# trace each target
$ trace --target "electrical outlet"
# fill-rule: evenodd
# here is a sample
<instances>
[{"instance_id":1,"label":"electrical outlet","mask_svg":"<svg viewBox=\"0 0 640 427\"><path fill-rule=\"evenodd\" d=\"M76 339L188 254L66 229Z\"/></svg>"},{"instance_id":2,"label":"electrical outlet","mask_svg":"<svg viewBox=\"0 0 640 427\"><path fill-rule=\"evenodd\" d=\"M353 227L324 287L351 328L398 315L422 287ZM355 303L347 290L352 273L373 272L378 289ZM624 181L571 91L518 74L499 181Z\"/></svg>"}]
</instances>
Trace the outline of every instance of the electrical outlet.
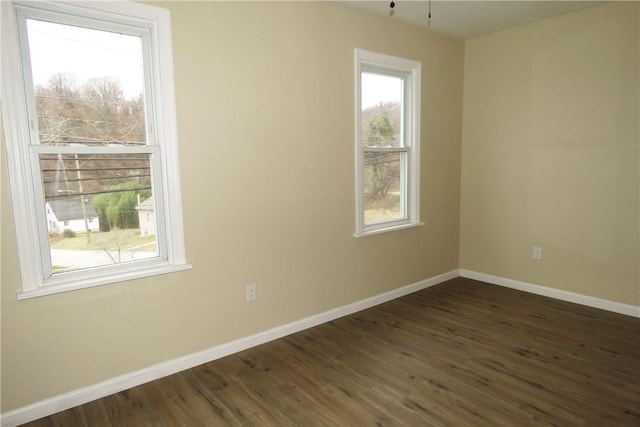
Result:
<instances>
[{"instance_id":1,"label":"electrical outlet","mask_svg":"<svg viewBox=\"0 0 640 427\"><path fill-rule=\"evenodd\" d=\"M248 284L246 288L246 301L249 302L256 300L257 296L257 285L255 284Z\"/></svg>"},{"instance_id":2,"label":"electrical outlet","mask_svg":"<svg viewBox=\"0 0 640 427\"><path fill-rule=\"evenodd\" d=\"M532 258L535 260L542 260L543 256L543 249L540 247L535 246L533 247Z\"/></svg>"}]
</instances>

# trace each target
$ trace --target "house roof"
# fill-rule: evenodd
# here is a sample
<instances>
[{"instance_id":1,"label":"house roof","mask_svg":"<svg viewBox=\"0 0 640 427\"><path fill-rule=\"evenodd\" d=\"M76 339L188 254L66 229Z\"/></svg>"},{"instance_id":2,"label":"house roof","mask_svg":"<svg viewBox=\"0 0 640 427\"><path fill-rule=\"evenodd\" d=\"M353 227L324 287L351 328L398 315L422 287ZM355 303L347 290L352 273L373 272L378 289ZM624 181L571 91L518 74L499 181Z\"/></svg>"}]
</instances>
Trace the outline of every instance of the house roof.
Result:
<instances>
[{"instance_id":1,"label":"house roof","mask_svg":"<svg viewBox=\"0 0 640 427\"><path fill-rule=\"evenodd\" d=\"M61 199L48 201L47 203L59 221L74 220L83 218L83 214L81 202L76 196L75 198ZM87 217L97 217L97 214L90 202L85 202L86 213Z\"/></svg>"},{"instance_id":2,"label":"house roof","mask_svg":"<svg viewBox=\"0 0 640 427\"><path fill-rule=\"evenodd\" d=\"M136 209L140 211L153 211L154 209L153 198L149 197L137 205L135 208Z\"/></svg>"}]
</instances>

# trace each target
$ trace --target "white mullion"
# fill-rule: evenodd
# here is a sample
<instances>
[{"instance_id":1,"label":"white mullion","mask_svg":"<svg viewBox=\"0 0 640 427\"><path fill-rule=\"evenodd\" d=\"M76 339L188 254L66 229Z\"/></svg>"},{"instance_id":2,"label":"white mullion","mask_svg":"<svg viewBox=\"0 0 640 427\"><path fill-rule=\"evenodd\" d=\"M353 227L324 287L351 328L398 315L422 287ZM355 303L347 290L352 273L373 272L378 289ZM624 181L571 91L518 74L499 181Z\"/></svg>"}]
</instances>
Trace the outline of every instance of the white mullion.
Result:
<instances>
[{"instance_id":1,"label":"white mullion","mask_svg":"<svg viewBox=\"0 0 640 427\"><path fill-rule=\"evenodd\" d=\"M31 161L32 179L34 183L38 183L41 185L33 185L33 197L35 205L36 228L34 235L38 236L41 261L40 265L41 269L41 275L40 280L42 284L51 277L53 273L53 268L51 256L46 213L46 204L43 185L43 177L40 166L40 155L32 149L30 157Z\"/></svg>"},{"instance_id":2,"label":"white mullion","mask_svg":"<svg viewBox=\"0 0 640 427\"><path fill-rule=\"evenodd\" d=\"M20 39L19 20L16 10L10 2L0 2L3 23L2 40L1 82L4 99L1 105L4 124L7 161L13 175L10 181L16 233L18 241L19 258L23 290L34 290L42 279L42 269L39 262L32 262L40 259L39 244L33 237L37 234L37 222L35 216L35 200L30 182L32 169L28 146L32 134L29 114L26 108L19 108L26 106L24 72L20 47L25 41Z\"/></svg>"},{"instance_id":3,"label":"white mullion","mask_svg":"<svg viewBox=\"0 0 640 427\"><path fill-rule=\"evenodd\" d=\"M35 101L35 92L32 77L31 61L27 27L27 20L29 17L23 10L17 9L16 11L20 49L20 55L22 70L22 83L26 97L26 104L29 124L30 140L30 144L39 144L39 132Z\"/></svg>"},{"instance_id":4,"label":"white mullion","mask_svg":"<svg viewBox=\"0 0 640 427\"><path fill-rule=\"evenodd\" d=\"M410 87L409 90L410 97L407 101L408 105L408 117L411 127L411 134L407 136L411 147L410 157L407 160L408 185L406 193L408 200L407 207L409 210L408 215L418 223L420 222L420 169L421 171L420 147L421 129L420 131L421 97L421 64L418 62L412 70L408 79Z\"/></svg>"},{"instance_id":5,"label":"white mullion","mask_svg":"<svg viewBox=\"0 0 640 427\"><path fill-rule=\"evenodd\" d=\"M355 200L356 210L355 214L356 232L356 236L362 232L365 223L364 216L364 152L361 144L362 130L362 78L363 64L360 56L360 52L357 48L355 51L355 62L354 66L355 74L354 78L355 86L355 104L356 108L355 139L355 172L355 184L356 191Z\"/></svg>"},{"instance_id":6,"label":"white mullion","mask_svg":"<svg viewBox=\"0 0 640 427\"><path fill-rule=\"evenodd\" d=\"M166 209L165 204L167 198L158 196L165 194L163 182L162 169L162 158L160 149L150 156L150 164L151 168L150 173L151 177L152 195L154 205L156 234L156 244L159 257L163 260L169 260L170 256L167 250L170 246L168 242L170 230L168 230Z\"/></svg>"},{"instance_id":7,"label":"white mullion","mask_svg":"<svg viewBox=\"0 0 640 427\"><path fill-rule=\"evenodd\" d=\"M33 80L27 24L31 11L20 7L16 7L19 41L21 48L20 50L24 92L26 96L26 103L29 126L30 140L29 153L31 176L31 182L40 184L31 186L30 192L33 205L32 213L35 220L30 226L31 236L37 236L39 256L40 262L35 264L38 277L38 284L42 284L53 275L53 270L48 233L46 213L46 205L42 183L43 178L40 166L39 154L30 148L39 146L40 141Z\"/></svg>"},{"instance_id":8,"label":"white mullion","mask_svg":"<svg viewBox=\"0 0 640 427\"><path fill-rule=\"evenodd\" d=\"M380 146L370 147L362 146L362 150L365 152L372 152L389 153L404 152L408 152L411 150L407 147L378 147Z\"/></svg>"},{"instance_id":9,"label":"white mullion","mask_svg":"<svg viewBox=\"0 0 640 427\"><path fill-rule=\"evenodd\" d=\"M158 61L158 28L154 26L141 35L141 40L143 67L143 76L145 120L147 140L148 146L157 148L151 156L150 161L151 170L150 171L155 220L156 245L159 258L165 261L172 261L171 247L172 231L168 214L170 210L166 203L170 203L165 193L165 182L168 171L168 167L163 157L165 153L160 148L163 144L165 136L157 121L163 121L162 115L165 110L162 106L161 92L160 87L162 79L160 72L161 65Z\"/></svg>"},{"instance_id":10,"label":"white mullion","mask_svg":"<svg viewBox=\"0 0 640 427\"><path fill-rule=\"evenodd\" d=\"M400 168L401 172L400 183L400 191L401 213L403 218L408 219L413 217L412 211L413 195L411 191L413 185L412 178L413 167L412 164L414 154L413 150L415 146L413 139L413 131L414 127L413 114L413 102L412 98L413 84L413 71L409 74L405 73L402 79L401 125L402 127L402 144L407 150L401 157L401 163Z\"/></svg>"},{"instance_id":11,"label":"white mullion","mask_svg":"<svg viewBox=\"0 0 640 427\"><path fill-rule=\"evenodd\" d=\"M410 205L411 198L409 194L409 190L411 183L410 165L411 161L411 155L410 151L400 154L400 192L401 214L404 219L410 219Z\"/></svg>"}]
</instances>

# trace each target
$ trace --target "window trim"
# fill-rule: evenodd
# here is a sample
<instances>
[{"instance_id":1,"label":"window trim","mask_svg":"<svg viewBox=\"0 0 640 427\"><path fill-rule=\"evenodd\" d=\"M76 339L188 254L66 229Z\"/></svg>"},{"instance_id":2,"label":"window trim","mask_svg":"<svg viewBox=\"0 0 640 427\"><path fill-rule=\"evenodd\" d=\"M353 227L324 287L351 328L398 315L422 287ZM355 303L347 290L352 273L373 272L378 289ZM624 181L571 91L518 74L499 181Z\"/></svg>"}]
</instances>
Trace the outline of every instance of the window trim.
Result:
<instances>
[{"instance_id":1,"label":"window trim","mask_svg":"<svg viewBox=\"0 0 640 427\"><path fill-rule=\"evenodd\" d=\"M355 220L356 230L353 237L361 237L420 226L424 224L420 219L419 211L420 203L420 129L421 79L421 63L416 61L361 49L355 49L355 114L356 118L355 135L355 171L356 205ZM361 107L361 75L364 70L406 76L410 86L409 90L406 90L403 110L408 109L408 113L404 119L404 145L390 151L395 152L405 152L407 157L405 176L401 177L402 183L405 187L404 193L405 201L405 218L397 220L387 221L371 224L366 224L364 218L365 205L364 194L364 151L383 151L387 149L364 149L361 143L362 128Z\"/></svg>"},{"instance_id":2,"label":"window trim","mask_svg":"<svg viewBox=\"0 0 640 427\"><path fill-rule=\"evenodd\" d=\"M190 269L186 261L183 231L178 154L170 15L168 10L133 2L68 3L44 1L34 2L16 0L1 2L2 36L2 113L5 133L4 140L7 157L22 284L17 294L18 300ZM49 244L42 241L41 225L45 203L37 199L39 182L35 181L34 166L32 151L47 150L42 146L33 147L29 114L28 82L23 71L21 42L18 30L19 15L25 11L36 10L38 14L66 15L77 22L107 22L112 28L121 25L143 28L150 33L148 45L150 64L145 64L145 74L153 81L150 85L153 117L148 126L149 131L155 133L156 145L149 145L149 152L163 151L157 162L160 169L160 179L154 185L160 204L157 215L163 215L164 227L157 232L165 235L166 253L159 252L159 257L115 266L73 271L74 274L58 273L45 280L44 268ZM76 148L74 152L81 152L83 148Z\"/></svg>"}]
</instances>

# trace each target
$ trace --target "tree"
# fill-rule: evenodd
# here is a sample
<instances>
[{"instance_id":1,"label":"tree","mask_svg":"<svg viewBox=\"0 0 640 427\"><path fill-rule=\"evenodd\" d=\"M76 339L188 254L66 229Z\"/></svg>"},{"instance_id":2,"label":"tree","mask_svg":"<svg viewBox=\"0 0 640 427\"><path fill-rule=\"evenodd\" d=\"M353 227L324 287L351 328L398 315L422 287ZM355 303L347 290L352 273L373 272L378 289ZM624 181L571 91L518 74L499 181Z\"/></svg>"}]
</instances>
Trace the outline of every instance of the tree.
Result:
<instances>
[{"instance_id":1,"label":"tree","mask_svg":"<svg viewBox=\"0 0 640 427\"><path fill-rule=\"evenodd\" d=\"M398 182L399 176L399 157L398 153L365 152L365 192L370 199L381 199L385 197L390 189ZM367 125L363 130L364 139L369 146L387 146L393 143L395 139L395 133L390 121L386 115L380 115L369 121Z\"/></svg>"},{"instance_id":2,"label":"tree","mask_svg":"<svg viewBox=\"0 0 640 427\"><path fill-rule=\"evenodd\" d=\"M151 196L151 190L134 190L139 184L133 180L125 183L115 185L111 187L112 192L108 192L101 194L95 196L92 201L93 206L100 218L101 231L108 231L112 229L139 228L139 223L137 211L135 208L138 202L138 195L140 196L140 200L144 200ZM104 223L106 229L102 229ZM129 191L125 190L132 189Z\"/></svg>"},{"instance_id":3,"label":"tree","mask_svg":"<svg viewBox=\"0 0 640 427\"><path fill-rule=\"evenodd\" d=\"M56 74L51 77L46 85L37 85L35 92L40 139L42 143L53 144L79 143L86 144L112 144L145 143L145 134L144 98L141 94L127 99L117 79L106 77L90 79L81 86L77 84L74 76L67 74Z\"/></svg>"},{"instance_id":4,"label":"tree","mask_svg":"<svg viewBox=\"0 0 640 427\"><path fill-rule=\"evenodd\" d=\"M394 139L394 130L389 119L385 114L381 116L378 116L368 122L368 124L363 132L364 139L369 146L382 146L389 145Z\"/></svg>"},{"instance_id":5,"label":"tree","mask_svg":"<svg viewBox=\"0 0 640 427\"><path fill-rule=\"evenodd\" d=\"M40 141L47 145L98 145L119 144L124 145L145 143L145 114L143 93L133 97L126 97L117 79L110 77L93 78L79 85L74 75L60 73L51 76L46 84L36 86L35 95ZM64 197L77 197L97 195L94 199L100 218L101 231L107 231L112 227L132 228L138 225L137 213L134 208L137 202L137 194L150 193L144 188L150 188L149 156L144 154L41 154L40 161L46 200ZM135 188L140 191L116 192L128 188Z\"/></svg>"}]
</instances>

